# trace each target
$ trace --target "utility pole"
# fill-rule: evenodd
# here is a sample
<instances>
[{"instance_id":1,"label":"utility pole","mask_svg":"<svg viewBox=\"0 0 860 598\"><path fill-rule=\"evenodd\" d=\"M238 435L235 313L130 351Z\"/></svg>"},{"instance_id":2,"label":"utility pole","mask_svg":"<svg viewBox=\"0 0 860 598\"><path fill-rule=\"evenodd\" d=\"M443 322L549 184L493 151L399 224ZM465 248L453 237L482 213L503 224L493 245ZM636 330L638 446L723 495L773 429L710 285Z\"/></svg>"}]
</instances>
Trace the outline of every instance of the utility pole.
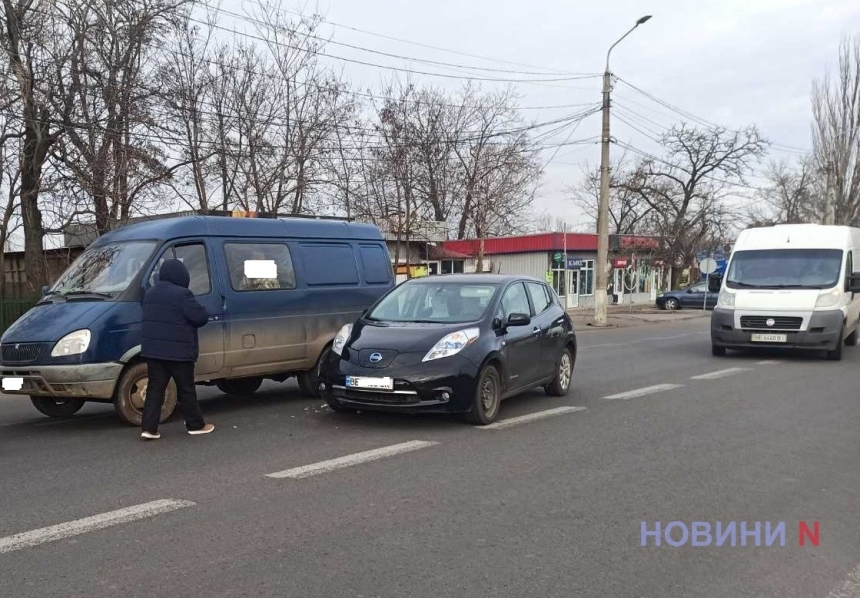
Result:
<instances>
[{"instance_id":1,"label":"utility pole","mask_svg":"<svg viewBox=\"0 0 860 598\"><path fill-rule=\"evenodd\" d=\"M565 311L569 310L569 295L571 286L569 279L569 272L567 266L567 225L566 220L563 223L563 274L565 289Z\"/></svg>"},{"instance_id":2,"label":"utility pole","mask_svg":"<svg viewBox=\"0 0 860 598\"><path fill-rule=\"evenodd\" d=\"M600 183L600 189L597 224L598 242L598 249L595 267L595 284L594 293L595 309L593 326L605 326L607 322L607 300L609 249L609 198L610 176L609 170L610 154L610 108L611 74L609 68L609 59L612 49L640 25L648 21L652 16L647 15L640 18L630 30L610 47L607 53L606 64L603 79L603 90Z\"/></svg>"}]
</instances>

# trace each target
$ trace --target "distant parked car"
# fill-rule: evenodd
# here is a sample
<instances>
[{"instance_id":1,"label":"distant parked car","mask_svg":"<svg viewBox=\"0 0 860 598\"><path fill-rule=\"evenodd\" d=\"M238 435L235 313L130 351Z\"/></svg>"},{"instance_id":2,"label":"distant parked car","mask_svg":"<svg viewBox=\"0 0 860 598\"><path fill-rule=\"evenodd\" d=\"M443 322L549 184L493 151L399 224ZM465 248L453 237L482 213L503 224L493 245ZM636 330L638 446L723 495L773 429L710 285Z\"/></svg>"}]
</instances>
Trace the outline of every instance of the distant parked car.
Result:
<instances>
[{"instance_id":1,"label":"distant parked car","mask_svg":"<svg viewBox=\"0 0 860 598\"><path fill-rule=\"evenodd\" d=\"M691 285L683 289L661 293L656 300L656 305L661 309L674 311L683 308L696 308L701 309L703 305L712 310L716 305L719 294L708 290L708 284L706 281Z\"/></svg>"}]
</instances>

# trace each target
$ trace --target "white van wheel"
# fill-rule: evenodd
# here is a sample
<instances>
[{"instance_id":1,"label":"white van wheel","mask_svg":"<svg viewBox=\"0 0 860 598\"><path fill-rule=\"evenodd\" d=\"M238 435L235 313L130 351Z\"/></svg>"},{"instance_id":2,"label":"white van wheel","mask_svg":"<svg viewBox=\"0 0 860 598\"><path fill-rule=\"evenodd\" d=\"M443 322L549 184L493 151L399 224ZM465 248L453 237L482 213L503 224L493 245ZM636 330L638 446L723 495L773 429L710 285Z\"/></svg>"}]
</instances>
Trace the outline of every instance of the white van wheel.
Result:
<instances>
[{"instance_id":1,"label":"white van wheel","mask_svg":"<svg viewBox=\"0 0 860 598\"><path fill-rule=\"evenodd\" d=\"M846 337L845 341L845 345L850 346L858 346L858 330L856 327L853 332Z\"/></svg>"}]
</instances>

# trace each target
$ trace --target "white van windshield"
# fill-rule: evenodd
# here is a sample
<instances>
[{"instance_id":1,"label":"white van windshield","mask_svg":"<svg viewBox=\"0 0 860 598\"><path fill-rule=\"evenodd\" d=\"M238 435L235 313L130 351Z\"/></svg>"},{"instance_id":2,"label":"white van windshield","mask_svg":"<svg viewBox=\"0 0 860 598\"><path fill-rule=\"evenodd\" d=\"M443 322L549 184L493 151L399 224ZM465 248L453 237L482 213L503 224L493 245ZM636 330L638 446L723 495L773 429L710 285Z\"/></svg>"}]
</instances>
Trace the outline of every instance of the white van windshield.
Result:
<instances>
[{"instance_id":1,"label":"white van windshield","mask_svg":"<svg viewBox=\"0 0 860 598\"><path fill-rule=\"evenodd\" d=\"M843 252L836 249L771 249L739 251L733 254L730 267L726 277L726 287L731 288L752 288L825 289L834 287L839 284Z\"/></svg>"},{"instance_id":2,"label":"white van windshield","mask_svg":"<svg viewBox=\"0 0 860 598\"><path fill-rule=\"evenodd\" d=\"M77 294L84 295L101 295L113 297L126 290L149 259L157 244L148 240L138 242L117 242L90 248L78 257L54 285L50 292L65 296Z\"/></svg>"}]
</instances>

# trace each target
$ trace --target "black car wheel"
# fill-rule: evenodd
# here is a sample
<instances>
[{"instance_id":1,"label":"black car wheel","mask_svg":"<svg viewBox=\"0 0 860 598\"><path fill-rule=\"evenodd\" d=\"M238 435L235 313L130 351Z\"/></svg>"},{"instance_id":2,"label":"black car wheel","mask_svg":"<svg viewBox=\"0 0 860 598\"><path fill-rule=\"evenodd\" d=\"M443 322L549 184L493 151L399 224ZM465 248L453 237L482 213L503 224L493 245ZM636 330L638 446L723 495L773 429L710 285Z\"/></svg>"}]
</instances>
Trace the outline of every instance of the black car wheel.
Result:
<instances>
[{"instance_id":1,"label":"black car wheel","mask_svg":"<svg viewBox=\"0 0 860 598\"><path fill-rule=\"evenodd\" d=\"M545 391L548 395L560 397L567 395L569 390L573 372L573 360L569 349L565 348L556 367L556 375L553 381L545 387Z\"/></svg>"},{"instance_id":2,"label":"black car wheel","mask_svg":"<svg viewBox=\"0 0 860 598\"><path fill-rule=\"evenodd\" d=\"M57 399L49 397L35 397L29 397L33 405L39 412L47 416L57 418L69 417L75 414L83 407L85 402L79 399Z\"/></svg>"},{"instance_id":3,"label":"black car wheel","mask_svg":"<svg viewBox=\"0 0 860 598\"><path fill-rule=\"evenodd\" d=\"M665 302L665 309L671 311L679 310L680 306L679 301L675 298L668 298Z\"/></svg>"},{"instance_id":4,"label":"black car wheel","mask_svg":"<svg viewBox=\"0 0 860 598\"><path fill-rule=\"evenodd\" d=\"M465 418L468 423L475 425L487 425L492 423L498 415L500 408L502 392L500 375L498 369L493 365L488 365L481 371L471 410L465 414Z\"/></svg>"}]
</instances>

